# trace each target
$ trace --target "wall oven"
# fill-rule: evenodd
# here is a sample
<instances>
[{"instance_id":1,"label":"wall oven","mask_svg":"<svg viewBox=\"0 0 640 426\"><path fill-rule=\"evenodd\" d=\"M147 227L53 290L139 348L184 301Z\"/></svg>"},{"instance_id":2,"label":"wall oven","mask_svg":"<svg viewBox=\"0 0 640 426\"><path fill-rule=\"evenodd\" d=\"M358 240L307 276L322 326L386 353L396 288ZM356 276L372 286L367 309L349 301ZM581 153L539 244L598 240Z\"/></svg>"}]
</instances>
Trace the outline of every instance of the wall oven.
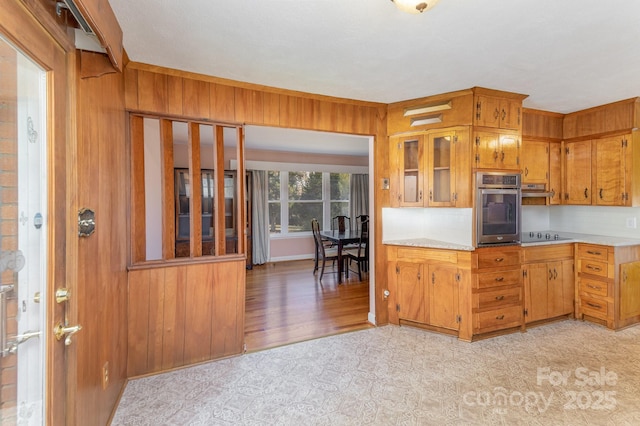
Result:
<instances>
[{"instance_id":1,"label":"wall oven","mask_svg":"<svg viewBox=\"0 0 640 426\"><path fill-rule=\"evenodd\" d=\"M476 177L476 218L477 222L476 233L476 245L480 247L501 244L518 244L520 240L521 192L521 177L519 173L499 172L477 172Z\"/></svg>"}]
</instances>

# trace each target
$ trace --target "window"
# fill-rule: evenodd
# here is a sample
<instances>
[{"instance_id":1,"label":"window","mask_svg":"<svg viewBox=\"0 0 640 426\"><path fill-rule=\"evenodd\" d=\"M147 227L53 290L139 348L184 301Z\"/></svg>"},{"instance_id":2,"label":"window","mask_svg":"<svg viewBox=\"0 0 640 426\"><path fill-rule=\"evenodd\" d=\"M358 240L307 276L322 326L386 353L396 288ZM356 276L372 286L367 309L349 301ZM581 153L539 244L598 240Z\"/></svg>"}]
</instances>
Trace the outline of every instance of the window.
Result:
<instances>
[{"instance_id":1,"label":"window","mask_svg":"<svg viewBox=\"0 0 640 426\"><path fill-rule=\"evenodd\" d=\"M350 173L309 172L303 171L296 172L278 171L269 171L269 225L271 234L291 234L311 231L311 219L316 218L322 225L323 229L330 229L330 219L337 215L349 215L349 195Z\"/></svg>"}]
</instances>

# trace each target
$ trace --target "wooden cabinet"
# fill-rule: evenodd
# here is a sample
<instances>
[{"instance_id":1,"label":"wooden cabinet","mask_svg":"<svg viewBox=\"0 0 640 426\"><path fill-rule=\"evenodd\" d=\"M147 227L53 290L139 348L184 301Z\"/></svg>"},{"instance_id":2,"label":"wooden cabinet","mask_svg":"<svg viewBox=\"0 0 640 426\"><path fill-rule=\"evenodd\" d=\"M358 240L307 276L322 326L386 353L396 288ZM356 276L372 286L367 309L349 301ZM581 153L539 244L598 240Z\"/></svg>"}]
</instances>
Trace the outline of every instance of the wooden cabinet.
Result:
<instances>
[{"instance_id":1,"label":"wooden cabinet","mask_svg":"<svg viewBox=\"0 0 640 426\"><path fill-rule=\"evenodd\" d=\"M530 140L523 138L522 145L522 184L535 183L541 183L548 184L549 180L550 162L550 143L545 141Z\"/></svg>"},{"instance_id":2,"label":"wooden cabinet","mask_svg":"<svg viewBox=\"0 0 640 426\"><path fill-rule=\"evenodd\" d=\"M473 329L474 336L494 332L524 327L523 316L523 286L521 268L521 257L520 246L506 246L477 249L473 255L472 301Z\"/></svg>"},{"instance_id":3,"label":"wooden cabinet","mask_svg":"<svg viewBox=\"0 0 640 426\"><path fill-rule=\"evenodd\" d=\"M388 252L389 257L388 268L389 310L390 322L397 324L408 324L430 328L450 333L459 331L460 323L460 287L469 284L469 269L463 266L466 262L460 259L466 255L455 251L414 248L391 246Z\"/></svg>"},{"instance_id":4,"label":"wooden cabinet","mask_svg":"<svg viewBox=\"0 0 640 426\"><path fill-rule=\"evenodd\" d=\"M391 166L393 171L392 188L392 202L395 207L468 207L472 206L471 167L469 160L469 131L466 126L435 131L431 131L409 136L401 136L391 137Z\"/></svg>"},{"instance_id":5,"label":"wooden cabinet","mask_svg":"<svg viewBox=\"0 0 640 426\"><path fill-rule=\"evenodd\" d=\"M586 319L606 326L612 329L619 329L640 322L640 246L630 246L616 247L579 243L577 247L576 258L577 280L576 295L576 317Z\"/></svg>"},{"instance_id":6,"label":"wooden cabinet","mask_svg":"<svg viewBox=\"0 0 640 426\"><path fill-rule=\"evenodd\" d=\"M566 175L564 203L567 204L587 205L591 204L591 170L592 165L591 154L591 140L584 141L567 142L565 146L565 177Z\"/></svg>"},{"instance_id":7,"label":"wooden cabinet","mask_svg":"<svg viewBox=\"0 0 640 426\"><path fill-rule=\"evenodd\" d=\"M474 124L477 126L517 130L521 129L522 121L521 113L522 107L522 99L509 99L483 95L475 95L475 113Z\"/></svg>"},{"instance_id":8,"label":"wooden cabinet","mask_svg":"<svg viewBox=\"0 0 640 426\"><path fill-rule=\"evenodd\" d=\"M486 131L476 131L474 148L475 168L480 169L505 170L520 170L519 158L520 154L520 140L518 134L513 133Z\"/></svg>"},{"instance_id":9,"label":"wooden cabinet","mask_svg":"<svg viewBox=\"0 0 640 426\"><path fill-rule=\"evenodd\" d=\"M525 306L525 322L529 323L572 314L574 313L574 297L575 293L574 274L574 253L573 244L552 244L543 246L523 247L523 265L522 270L524 282Z\"/></svg>"},{"instance_id":10,"label":"wooden cabinet","mask_svg":"<svg viewBox=\"0 0 640 426\"><path fill-rule=\"evenodd\" d=\"M566 142L565 168L566 172L565 193L565 204L616 206L632 206L634 197L631 192L636 188L632 185L633 179L633 161L632 150L633 134L619 136L605 137L596 139L570 142Z\"/></svg>"}]
</instances>

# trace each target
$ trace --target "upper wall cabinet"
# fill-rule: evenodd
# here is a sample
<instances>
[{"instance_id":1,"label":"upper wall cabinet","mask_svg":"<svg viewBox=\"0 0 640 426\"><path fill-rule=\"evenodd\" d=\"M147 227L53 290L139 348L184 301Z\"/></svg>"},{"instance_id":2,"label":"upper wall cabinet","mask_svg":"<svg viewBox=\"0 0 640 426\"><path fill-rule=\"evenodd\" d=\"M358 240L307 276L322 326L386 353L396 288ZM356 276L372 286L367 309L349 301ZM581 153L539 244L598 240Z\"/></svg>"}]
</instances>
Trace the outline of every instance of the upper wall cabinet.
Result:
<instances>
[{"instance_id":1,"label":"upper wall cabinet","mask_svg":"<svg viewBox=\"0 0 640 426\"><path fill-rule=\"evenodd\" d=\"M575 112L565 116L563 122L563 136L564 140L576 138L599 136L607 133L629 131L640 127L640 98L629 99L588 109Z\"/></svg>"},{"instance_id":2,"label":"upper wall cabinet","mask_svg":"<svg viewBox=\"0 0 640 426\"><path fill-rule=\"evenodd\" d=\"M403 136L394 136L390 138L391 168L392 173L391 200L393 206L402 207L470 207L472 203L471 196L471 176L469 128L464 126L456 127Z\"/></svg>"},{"instance_id":3,"label":"upper wall cabinet","mask_svg":"<svg viewBox=\"0 0 640 426\"><path fill-rule=\"evenodd\" d=\"M515 94L476 87L474 89L474 111L473 122L475 126L514 130L520 131L522 127L522 102L526 95Z\"/></svg>"}]
</instances>

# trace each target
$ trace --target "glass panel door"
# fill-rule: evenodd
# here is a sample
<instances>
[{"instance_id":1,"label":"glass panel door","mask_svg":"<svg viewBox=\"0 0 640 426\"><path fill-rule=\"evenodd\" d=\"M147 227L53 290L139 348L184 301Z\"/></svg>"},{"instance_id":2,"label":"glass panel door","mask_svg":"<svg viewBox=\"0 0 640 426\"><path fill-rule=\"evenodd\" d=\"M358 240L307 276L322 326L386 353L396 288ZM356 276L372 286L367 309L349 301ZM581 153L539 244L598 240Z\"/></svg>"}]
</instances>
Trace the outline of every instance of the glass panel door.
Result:
<instances>
[{"instance_id":1,"label":"glass panel door","mask_svg":"<svg viewBox=\"0 0 640 426\"><path fill-rule=\"evenodd\" d=\"M46 155L47 151L46 72L0 37L0 124L4 130L0 134L0 200L2 212L0 231L0 351L0 365L2 381L1 406L0 423L35 425L44 424L45 339L40 332L45 329L46 309L46 261L47 213L46 208L47 166Z\"/></svg>"}]
</instances>

